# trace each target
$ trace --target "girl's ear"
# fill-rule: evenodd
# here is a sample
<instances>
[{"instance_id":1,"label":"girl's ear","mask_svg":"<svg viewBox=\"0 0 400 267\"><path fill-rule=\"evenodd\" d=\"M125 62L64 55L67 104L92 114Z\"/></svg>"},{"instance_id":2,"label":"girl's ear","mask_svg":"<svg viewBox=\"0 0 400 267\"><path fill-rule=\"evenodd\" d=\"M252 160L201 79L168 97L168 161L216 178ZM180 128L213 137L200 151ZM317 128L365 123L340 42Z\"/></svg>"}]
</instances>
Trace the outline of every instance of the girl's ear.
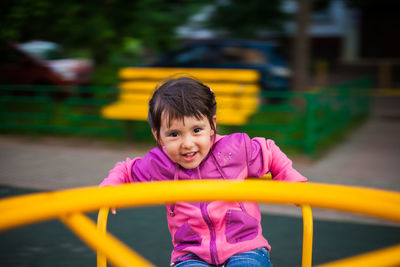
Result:
<instances>
[{"instance_id":1,"label":"girl's ear","mask_svg":"<svg viewBox=\"0 0 400 267\"><path fill-rule=\"evenodd\" d=\"M212 119L214 126L215 130L216 128L216 126L217 118L215 114L213 117L213 121ZM212 135L216 134L214 133L216 132L212 131Z\"/></svg>"},{"instance_id":2,"label":"girl's ear","mask_svg":"<svg viewBox=\"0 0 400 267\"><path fill-rule=\"evenodd\" d=\"M159 145L163 146L162 141L157 139L157 135L156 130L152 129L151 129L153 136L156 141Z\"/></svg>"}]
</instances>

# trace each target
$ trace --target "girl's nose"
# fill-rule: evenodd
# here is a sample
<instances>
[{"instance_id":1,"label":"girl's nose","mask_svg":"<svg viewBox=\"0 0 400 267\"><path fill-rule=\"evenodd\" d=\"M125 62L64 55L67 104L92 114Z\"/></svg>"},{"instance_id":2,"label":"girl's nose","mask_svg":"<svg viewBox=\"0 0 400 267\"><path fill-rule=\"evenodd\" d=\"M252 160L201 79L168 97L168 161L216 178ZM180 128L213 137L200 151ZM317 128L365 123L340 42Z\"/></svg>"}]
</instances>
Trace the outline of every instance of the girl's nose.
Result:
<instances>
[{"instance_id":1,"label":"girl's nose","mask_svg":"<svg viewBox=\"0 0 400 267\"><path fill-rule=\"evenodd\" d=\"M182 144L182 147L188 149L186 148L191 148L193 145L193 138L190 136L184 136Z\"/></svg>"}]
</instances>

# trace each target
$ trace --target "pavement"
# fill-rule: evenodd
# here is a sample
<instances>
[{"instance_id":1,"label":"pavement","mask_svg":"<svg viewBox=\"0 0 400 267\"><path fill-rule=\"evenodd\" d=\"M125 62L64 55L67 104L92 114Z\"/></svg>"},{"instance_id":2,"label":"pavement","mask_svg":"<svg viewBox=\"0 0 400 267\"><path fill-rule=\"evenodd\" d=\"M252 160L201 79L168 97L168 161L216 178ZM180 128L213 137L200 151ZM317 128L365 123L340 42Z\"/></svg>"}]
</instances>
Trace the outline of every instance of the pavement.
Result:
<instances>
[{"instance_id":1,"label":"pavement","mask_svg":"<svg viewBox=\"0 0 400 267\"><path fill-rule=\"evenodd\" d=\"M117 161L121 161L128 157L142 156L150 149L151 145L139 144L128 144L114 143L95 140L85 140L73 138L35 137L0 135L0 185L41 190L56 190L84 186L98 185ZM294 166L312 182L340 184L371 187L381 189L400 191L400 163L399 159L400 145L400 97L375 97L372 102L372 112L370 118L360 127L349 134L343 142L316 160L312 160L300 157L293 158ZM388 223L378 220L356 215L324 210L315 209L314 216L318 218L355 221L369 223ZM294 216L300 216L299 208L262 204L261 212Z\"/></svg>"}]
</instances>

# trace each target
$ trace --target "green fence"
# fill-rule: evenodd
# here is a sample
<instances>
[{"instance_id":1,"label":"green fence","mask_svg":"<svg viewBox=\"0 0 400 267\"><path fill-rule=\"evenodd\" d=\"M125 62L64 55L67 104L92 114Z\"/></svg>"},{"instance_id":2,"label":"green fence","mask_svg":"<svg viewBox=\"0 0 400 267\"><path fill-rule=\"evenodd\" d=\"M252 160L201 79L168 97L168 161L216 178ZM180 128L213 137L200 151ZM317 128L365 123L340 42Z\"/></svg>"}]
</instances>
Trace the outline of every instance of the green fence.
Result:
<instances>
[{"instance_id":1,"label":"green fence","mask_svg":"<svg viewBox=\"0 0 400 267\"><path fill-rule=\"evenodd\" d=\"M263 92L261 95L263 102L258 112L243 129L246 132L253 136L258 135L265 136L273 139L281 145L295 147L308 154L314 154L318 144L322 141L334 137L334 133L343 130L348 127L350 123L366 116L369 112L369 90L372 86L372 80L368 78L361 78L345 83L309 92Z\"/></svg>"},{"instance_id":2,"label":"green fence","mask_svg":"<svg viewBox=\"0 0 400 267\"><path fill-rule=\"evenodd\" d=\"M105 119L101 117L100 111L101 107L115 101L118 95L118 89L114 87L65 87L43 86L12 86L2 85L0 89L0 133L50 134L121 138L151 139L152 137L146 122L129 122ZM263 136L274 139L280 146L294 147L308 154L313 154L318 143L331 137L334 132L342 130L351 122L367 114L369 109L368 98L368 90L371 86L371 80L366 78L352 81L336 86L325 88L312 92L263 92L260 97L262 103L257 113L250 119L249 123L240 127L221 127L222 133L227 133L232 130L246 132L251 136Z\"/></svg>"},{"instance_id":3,"label":"green fence","mask_svg":"<svg viewBox=\"0 0 400 267\"><path fill-rule=\"evenodd\" d=\"M66 87L44 86L3 86L0 86L0 129L2 132L9 133L19 132L31 134L38 133L49 133L67 135L123 136L123 122L107 120L100 116L100 110L101 106L108 104L117 96L117 89L113 87Z\"/></svg>"}]
</instances>

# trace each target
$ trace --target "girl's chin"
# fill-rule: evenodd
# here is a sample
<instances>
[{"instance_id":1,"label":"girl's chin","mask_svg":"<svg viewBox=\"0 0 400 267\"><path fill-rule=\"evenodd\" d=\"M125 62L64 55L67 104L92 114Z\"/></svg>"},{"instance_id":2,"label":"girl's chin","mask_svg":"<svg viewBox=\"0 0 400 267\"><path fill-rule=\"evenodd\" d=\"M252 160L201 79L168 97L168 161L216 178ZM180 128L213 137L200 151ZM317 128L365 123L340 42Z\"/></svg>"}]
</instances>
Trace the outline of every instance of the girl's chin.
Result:
<instances>
[{"instance_id":1,"label":"girl's chin","mask_svg":"<svg viewBox=\"0 0 400 267\"><path fill-rule=\"evenodd\" d=\"M194 160L189 162L186 161L182 161L178 164L181 165L183 168L188 169L194 169L199 166L201 161Z\"/></svg>"},{"instance_id":2,"label":"girl's chin","mask_svg":"<svg viewBox=\"0 0 400 267\"><path fill-rule=\"evenodd\" d=\"M195 168L200 164L195 160L189 162L185 161L181 162L182 167L186 168L187 169L191 169Z\"/></svg>"}]
</instances>

